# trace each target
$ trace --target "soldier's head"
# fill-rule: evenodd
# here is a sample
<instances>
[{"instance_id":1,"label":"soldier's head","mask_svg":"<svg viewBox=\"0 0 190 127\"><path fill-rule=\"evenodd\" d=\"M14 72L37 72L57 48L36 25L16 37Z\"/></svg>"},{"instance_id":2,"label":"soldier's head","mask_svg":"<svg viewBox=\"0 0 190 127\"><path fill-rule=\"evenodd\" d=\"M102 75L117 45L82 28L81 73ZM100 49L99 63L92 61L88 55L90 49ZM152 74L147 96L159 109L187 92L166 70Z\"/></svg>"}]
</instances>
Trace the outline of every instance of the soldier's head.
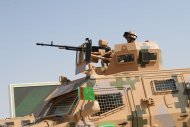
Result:
<instances>
[{"instance_id":1,"label":"soldier's head","mask_svg":"<svg viewBox=\"0 0 190 127\"><path fill-rule=\"evenodd\" d=\"M125 32L123 36L125 39L126 37L127 42L130 43L135 42L136 38L137 38L137 34L135 32L129 31L130 32Z\"/></svg>"}]
</instances>

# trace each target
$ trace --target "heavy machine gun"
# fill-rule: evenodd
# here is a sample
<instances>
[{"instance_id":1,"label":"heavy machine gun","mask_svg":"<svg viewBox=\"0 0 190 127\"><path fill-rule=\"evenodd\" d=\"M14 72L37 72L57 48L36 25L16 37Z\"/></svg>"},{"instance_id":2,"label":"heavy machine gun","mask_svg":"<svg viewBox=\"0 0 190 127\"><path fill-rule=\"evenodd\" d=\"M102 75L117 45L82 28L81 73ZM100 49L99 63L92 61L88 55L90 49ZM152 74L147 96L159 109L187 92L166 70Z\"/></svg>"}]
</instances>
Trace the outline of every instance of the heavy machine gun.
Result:
<instances>
[{"instance_id":1,"label":"heavy machine gun","mask_svg":"<svg viewBox=\"0 0 190 127\"><path fill-rule=\"evenodd\" d=\"M50 44L40 43L36 43L36 45L45 46L56 47L60 49L62 49L76 51L76 74L83 72L85 70L85 66L91 62L93 62L97 63L100 58L103 62L108 63L110 62L110 58L107 58L103 55L106 55L110 53L111 52L111 48L109 46L108 47L106 42L106 44L102 44L105 43L101 41L101 43L99 40L99 46L92 46L92 40L88 38L86 38L84 43L81 45L77 47L73 46L59 45L54 45L52 40Z\"/></svg>"},{"instance_id":2,"label":"heavy machine gun","mask_svg":"<svg viewBox=\"0 0 190 127\"><path fill-rule=\"evenodd\" d=\"M85 52L89 51L93 52L97 52L100 50L98 49L103 49L107 52L111 50L111 48L107 46L108 47L96 46L92 46L92 40L88 38L86 38L85 44L84 42L81 46L77 47L73 46L60 45L57 45L53 44L53 41L51 41L51 44L40 43L36 43L36 45L45 46L56 47L60 49L70 50L77 51L85 51ZM87 49L89 50L86 50Z\"/></svg>"},{"instance_id":3,"label":"heavy machine gun","mask_svg":"<svg viewBox=\"0 0 190 127\"><path fill-rule=\"evenodd\" d=\"M69 46L61 45L55 45L54 46L53 41L51 41L51 44L40 43L36 43L36 45L45 46L56 47L60 49L63 49L77 51L82 51L82 48L80 47Z\"/></svg>"}]
</instances>

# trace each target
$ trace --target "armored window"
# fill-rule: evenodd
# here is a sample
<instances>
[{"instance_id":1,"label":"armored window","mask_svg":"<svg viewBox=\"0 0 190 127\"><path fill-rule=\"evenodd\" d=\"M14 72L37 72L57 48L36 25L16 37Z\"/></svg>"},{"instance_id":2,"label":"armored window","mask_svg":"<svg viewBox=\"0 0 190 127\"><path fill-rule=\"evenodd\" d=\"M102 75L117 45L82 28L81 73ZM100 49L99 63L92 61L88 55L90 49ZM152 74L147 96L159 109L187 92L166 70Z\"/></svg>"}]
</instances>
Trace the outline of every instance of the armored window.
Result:
<instances>
[{"instance_id":1,"label":"armored window","mask_svg":"<svg viewBox=\"0 0 190 127\"><path fill-rule=\"evenodd\" d=\"M73 110L75 106L78 101L77 91L73 91L73 92L68 93L54 99L53 99L51 107L47 114L48 115L63 115L68 114Z\"/></svg>"},{"instance_id":2,"label":"armored window","mask_svg":"<svg viewBox=\"0 0 190 127\"><path fill-rule=\"evenodd\" d=\"M133 62L134 62L134 54L126 54L122 55L118 55L117 58L117 62L120 63Z\"/></svg>"},{"instance_id":3,"label":"armored window","mask_svg":"<svg viewBox=\"0 0 190 127\"><path fill-rule=\"evenodd\" d=\"M143 52L142 53L142 62L146 62L153 61L157 60L157 53Z\"/></svg>"},{"instance_id":4,"label":"armored window","mask_svg":"<svg viewBox=\"0 0 190 127\"><path fill-rule=\"evenodd\" d=\"M92 116L100 116L102 114L112 110L120 107L124 105L122 97L122 95L119 91L118 93L111 93L107 94L95 95L95 99L99 102L100 108L100 112L97 113Z\"/></svg>"},{"instance_id":5,"label":"armored window","mask_svg":"<svg viewBox=\"0 0 190 127\"><path fill-rule=\"evenodd\" d=\"M156 92L160 92L171 91L176 91L177 89L175 82L175 80L173 79L169 79L167 80L154 80L154 88Z\"/></svg>"}]
</instances>

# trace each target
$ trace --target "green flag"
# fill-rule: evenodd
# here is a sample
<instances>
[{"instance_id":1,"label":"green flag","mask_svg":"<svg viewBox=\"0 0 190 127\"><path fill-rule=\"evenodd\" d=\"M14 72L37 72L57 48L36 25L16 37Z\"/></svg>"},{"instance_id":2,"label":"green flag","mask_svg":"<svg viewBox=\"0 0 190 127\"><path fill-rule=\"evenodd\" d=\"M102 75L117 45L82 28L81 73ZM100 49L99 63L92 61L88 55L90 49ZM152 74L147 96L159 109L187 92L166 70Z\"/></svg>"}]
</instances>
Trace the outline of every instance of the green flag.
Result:
<instances>
[{"instance_id":1,"label":"green flag","mask_svg":"<svg viewBox=\"0 0 190 127\"><path fill-rule=\"evenodd\" d=\"M79 93L78 91L79 95L80 100L95 100L95 96L94 91L92 87L81 87L78 89Z\"/></svg>"}]
</instances>

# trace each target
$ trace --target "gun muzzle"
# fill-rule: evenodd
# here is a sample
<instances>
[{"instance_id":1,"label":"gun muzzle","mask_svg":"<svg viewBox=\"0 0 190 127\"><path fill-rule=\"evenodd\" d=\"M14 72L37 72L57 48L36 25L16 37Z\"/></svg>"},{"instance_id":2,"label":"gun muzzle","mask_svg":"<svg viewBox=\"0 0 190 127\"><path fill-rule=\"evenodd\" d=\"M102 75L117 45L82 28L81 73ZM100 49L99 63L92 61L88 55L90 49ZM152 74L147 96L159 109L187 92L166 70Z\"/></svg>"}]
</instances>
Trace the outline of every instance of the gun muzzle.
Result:
<instances>
[{"instance_id":1,"label":"gun muzzle","mask_svg":"<svg viewBox=\"0 0 190 127\"><path fill-rule=\"evenodd\" d=\"M36 43L36 45L42 45L43 46L45 44L41 43Z\"/></svg>"}]
</instances>

